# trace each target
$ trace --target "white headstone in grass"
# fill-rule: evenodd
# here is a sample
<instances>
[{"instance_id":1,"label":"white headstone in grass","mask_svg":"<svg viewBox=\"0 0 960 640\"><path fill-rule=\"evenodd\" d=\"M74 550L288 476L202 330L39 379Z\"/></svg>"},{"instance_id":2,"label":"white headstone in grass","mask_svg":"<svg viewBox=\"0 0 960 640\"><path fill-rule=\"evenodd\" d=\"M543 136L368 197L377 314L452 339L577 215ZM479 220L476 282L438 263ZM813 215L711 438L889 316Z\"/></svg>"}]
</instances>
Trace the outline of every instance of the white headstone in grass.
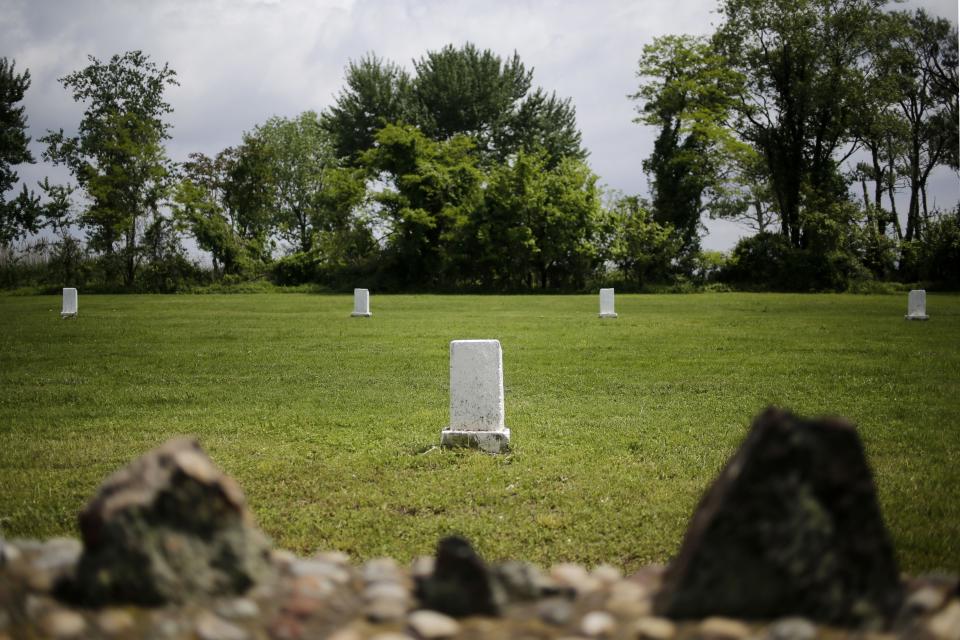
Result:
<instances>
[{"instance_id":1,"label":"white headstone in grass","mask_svg":"<svg viewBox=\"0 0 960 640\"><path fill-rule=\"evenodd\" d=\"M61 318L76 317L78 313L78 297L76 288L63 288L62 293L62 305Z\"/></svg>"},{"instance_id":2,"label":"white headstone in grass","mask_svg":"<svg viewBox=\"0 0 960 640\"><path fill-rule=\"evenodd\" d=\"M498 340L455 340L450 343L450 425L441 433L441 445L451 447L474 447L489 453L498 453L509 449L510 431L505 425L502 356L501 346Z\"/></svg>"},{"instance_id":3,"label":"white headstone in grass","mask_svg":"<svg viewBox=\"0 0 960 640\"><path fill-rule=\"evenodd\" d=\"M616 318L617 314L615 313L614 290L613 288L603 288L599 290L600 304L600 318Z\"/></svg>"},{"instance_id":4,"label":"white headstone in grass","mask_svg":"<svg viewBox=\"0 0 960 640\"><path fill-rule=\"evenodd\" d=\"M904 319L913 320L928 320L925 309L925 290L910 290L908 300L908 312Z\"/></svg>"},{"instance_id":5,"label":"white headstone in grass","mask_svg":"<svg viewBox=\"0 0 960 640\"><path fill-rule=\"evenodd\" d=\"M353 317L369 317L372 315L369 309L369 291L366 289L355 288L354 291L354 310L351 315Z\"/></svg>"}]
</instances>

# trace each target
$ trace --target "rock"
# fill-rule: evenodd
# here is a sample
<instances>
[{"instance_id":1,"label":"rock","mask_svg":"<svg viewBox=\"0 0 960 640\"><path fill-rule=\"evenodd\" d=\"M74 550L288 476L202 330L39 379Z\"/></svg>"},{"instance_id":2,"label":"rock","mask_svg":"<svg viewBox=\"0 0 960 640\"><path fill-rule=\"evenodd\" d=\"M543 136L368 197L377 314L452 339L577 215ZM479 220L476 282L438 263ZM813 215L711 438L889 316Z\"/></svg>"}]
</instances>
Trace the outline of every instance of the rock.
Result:
<instances>
[{"instance_id":1,"label":"rock","mask_svg":"<svg viewBox=\"0 0 960 640\"><path fill-rule=\"evenodd\" d=\"M198 596L241 594L270 571L268 540L255 527L239 486L214 465L193 439L173 439L110 476L79 516L84 548L76 575L75 595L87 603L128 602L151 604L188 601Z\"/></svg>"},{"instance_id":2,"label":"rock","mask_svg":"<svg viewBox=\"0 0 960 640\"><path fill-rule=\"evenodd\" d=\"M134 618L129 612L118 609L106 609L97 616L96 623L98 628L107 636L114 636L124 634L134 628L135 624Z\"/></svg>"},{"instance_id":3,"label":"rock","mask_svg":"<svg viewBox=\"0 0 960 640\"><path fill-rule=\"evenodd\" d=\"M593 611L586 614L581 622L580 629L585 636L592 638L605 638L610 636L616 631L616 622L612 615L604 611Z\"/></svg>"},{"instance_id":4,"label":"rock","mask_svg":"<svg viewBox=\"0 0 960 640\"><path fill-rule=\"evenodd\" d=\"M590 575L601 583L609 585L617 582L623 577L621 571L617 568L608 564L603 564L596 567L591 571Z\"/></svg>"},{"instance_id":5,"label":"rock","mask_svg":"<svg viewBox=\"0 0 960 640\"><path fill-rule=\"evenodd\" d=\"M774 618L796 615L834 624L857 625L890 620L900 604L901 589L891 541L880 514L872 476L854 426L837 419L806 421L772 407L759 416L739 449L702 498L690 522L679 553L669 567L655 601L655 612L675 619L716 615L743 618Z\"/></svg>"},{"instance_id":6,"label":"rock","mask_svg":"<svg viewBox=\"0 0 960 640\"><path fill-rule=\"evenodd\" d=\"M247 619L256 618L260 613L260 607L255 601L248 598L237 598L221 603L217 608L218 615L230 619Z\"/></svg>"},{"instance_id":7,"label":"rock","mask_svg":"<svg viewBox=\"0 0 960 640\"><path fill-rule=\"evenodd\" d=\"M804 618L796 617L791 617L775 621L770 627L767 633L767 640L815 640L817 636L817 631L815 625L810 621Z\"/></svg>"},{"instance_id":8,"label":"rock","mask_svg":"<svg viewBox=\"0 0 960 640\"><path fill-rule=\"evenodd\" d=\"M432 556L419 556L412 562L410 571L413 578L418 579L427 577L432 574L435 567L435 558Z\"/></svg>"},{"instance_id":9,"label":"rock","mask_svg":"<svg viewBox=\"0 0 960 640\"><path fill-rule=\"evenodd\" d=\"M932 617L927 624L927 630L932 637L937 640L960 640L960 600L955 599L941 611Z\"/></svg>"},{"instance_id":10,"label":"rock","mask_svg":"<svg viewBox=\"0 0 960 640\"><path fill-rule=\"evenodd\" d=\"M368 583L381 582L401 582L404 578L403 571L398 563L393 558L385 557L373 559L365 563L362 567L361 572L361 576L364 582Z\"/></svg>"},{"instance_id":11,"label":"rock","mask_svg":"<svg viewBox=\"0 0 960 640\"><path fill-rule=\"evenodd\" d=\"M0 568L7 564L10 564L18 560L21 556L20 550L10 542L2 539L0 539Z\"/></svg>"},{"instance_id":12,"label":"rock","mask_svg":"<svg viewBox=\"0 0 960 640\"><path fill-rule=\"evenodd\" d=\"M72 578L82 547L77 540L70 538L55 538L50 540L43 542L31 556L28 584L33 591L46 592L53 590L61 580Z\"/></svg>"},{"instance_id":13,"label":"rock","mask_svg":"<svg viewBox=\"0 0 960 640\"><path fill-rule=\"evenodd\" d=\"M508 599L513 602L520 602L534 600L551 592L551 585L547 583L545 577L537 567L527 563L516 561L508 561L496 565L493 569L494 579L499 583Z\"/></svg>"},{"instance_id":14,"label":"rock","mask_svg":"<svg viewBox=\"0 0 960 640\"><path fill-rule=\"evenodd\" d=\"M564 598L550 598L541 602L537 607L538 616L546 623L556 626L564 626L569 622L573 615L573 606L569 600Z\"/></svg>"},{"instance_id":15,"label":"rock","mask_svg":"<svg viewBox=\"0 0 960 640\"><path fill-rule=\"evenodd\" d=\"M652 617L645 617L638 620L634 626L634 637L637 640L672 640L677 634L677 629L675 624L671 621L664 618Z\"/></svg>"},{"instance_id":16,"label":"rock","mask_svg":"<svg viewBox=\"0 0 960 640\"><path fill-rule=\"evenodd\" d=\"M346 584L350 579L350 574L343 566L323 560L315 559L302 560L297 559L288 565L288 571L295 576L315 576L323 578L337 584Z\"/></svg>"},{"instance_id":17,"label":"rock","mask_svg":"<svg viewBox=\"0 0 960 640\"><path fill-rule=\"evenodd\" d=\"M742 640L746 638L750 635L750 630L748 626L740 621L721 617L709 617L701 622L698 628L700 638L703 640Z\"/></svg>"},{"instance_id":18,"label":"rock","mask_svg":"<svg viewBox=\"0 0 960 640\"><path fill-rule=\"evenodd\" d=\"M199 640L247 640L249 636L248 632L242 628L232 624L209 612L203 612L197 618L195 624L195 629Z\"/></svg>"},{"instance_id":19,"label":"rock","mask_svg":"<svg viewBox=\"0 0 960 640\"><path fill-rule=\"evenodd\" d=\"M649 590L640 584L630 581L621 581L615 583L611 586L610 593L606 603L605 608L612 613L627 618L637 618L651 615L652 607Z\"/></svg>"},{"instance_id":20,"label":"rock","mask_svg":"<svg viewBox=\"0 0 960 640\"><path fill-rule=\"evenodd\" d=\"M417 582L417 597L423 607L457 617L472 615L499 615L506 596L501 587L485 564L467 540L452 535L439 541L434 570L430 576Z\"/></svg>"},{"instance_id":21,"label":"rock","mask_svg":"<svg viewBox=\"0 0 960 640\"><path fill-rule=\"evenodd\" d=\"M410 614L408 621L409 627L417 636L426 640L448 638L458 635L460 628L459 622L448 616L431 610L419 610Z\"/></svg>"},{"instance_id":22,"label":"rock","mask_svg":"<svg viewBox=\"0 0 960 640\"><path fill-rule=\"evenodd\" d=\"M911 593L906 600L904 606L908 613L915 615L928 613L940 608L946 600L947 596L942 590L932 586L925 586Z\"/></svg>"},{"instance_id":23,"label":"rock","mask_svg":"<svg viewBox=\"0 0 960 640\"><path fill-rule=\"evenodd\" d=\"M600 587L600 581L590 575L585 568L577 564L569 563L561 563L551 567L549 576L559 584L570 588L581 594L589 593L596 590Z\"/></svg>"},{"instance_id":24,"label":"rock","mask_svg":"<svg viewBox=\"0 0 960 640\"><path fill-rule=\"evenodd\" d=\"M86 627L86 622L82 616L74 612L66 610L56 610L47 614L42 620L40 625L44 632L50 637L59 639L74 638L81 637Z\"/></svg>"},{"instance_id":25,"label":"rock","mask_svg":"<svg viewBox=\"0 0 960 640\"><path fill-rule=\"evenodd\" d=\"M380 598L367 602L364 606L364 616L370 621L376 623L391 623L400 621L405 617L409 608L406 600L401 600L393 598Z\"/></svg>"}]
</instances>

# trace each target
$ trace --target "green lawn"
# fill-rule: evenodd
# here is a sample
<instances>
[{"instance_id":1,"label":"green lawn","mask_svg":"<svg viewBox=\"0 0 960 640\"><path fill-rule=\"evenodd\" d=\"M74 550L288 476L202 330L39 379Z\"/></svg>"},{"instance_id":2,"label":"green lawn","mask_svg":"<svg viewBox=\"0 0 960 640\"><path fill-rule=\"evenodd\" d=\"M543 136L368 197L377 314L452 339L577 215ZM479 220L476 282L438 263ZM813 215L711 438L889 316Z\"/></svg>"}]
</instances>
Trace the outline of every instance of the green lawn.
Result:
<instances>
[{"instance_id":1,"label":"green lawn","mask_svg":"<svg viewBox=\"0 0 960 640\"><path fill-rule=\"evenodd\" d=\"M905 571L960 567L960 296L928 295L929 322L904 322L907 296L725 294L617 296L617 320L599 320L594 296L371 296L372 319L350 318L351 297L301 294L98 296L80 294L80 319L60 320L59 297L0 297L0 533L10 538L76 534L75 515L106 475L172 435L193 433L220 466L240 480L260 523L279 545L302 553L337 548L361 559L386 554L403 559L430 552L441 535L457 531L472 538L486 558L516 557L546 564L558 561L610 562L629 570L674 554L697 498L742 438L753 416L770 403L807 415L842 414L857 423L877 478L883 510ZM507 414L514 452L504 456L434 449L448 416L448 342L460 338L498 338L503 345Z\"/></svg>"}]
</instances>

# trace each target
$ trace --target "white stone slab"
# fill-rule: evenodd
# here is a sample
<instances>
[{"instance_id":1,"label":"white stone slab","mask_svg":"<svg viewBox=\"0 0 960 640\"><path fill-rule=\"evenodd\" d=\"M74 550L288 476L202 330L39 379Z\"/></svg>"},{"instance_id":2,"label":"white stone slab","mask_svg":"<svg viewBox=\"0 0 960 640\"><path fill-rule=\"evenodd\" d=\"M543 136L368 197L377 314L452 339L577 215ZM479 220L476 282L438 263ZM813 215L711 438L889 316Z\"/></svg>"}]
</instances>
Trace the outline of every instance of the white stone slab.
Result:
<instances>
[{"instance_id":1,"label":"white stone slab","mask_svg":"<svg viewBox=\"0 0 960 640\"><path fill-rule=\"evenodd\" d=\"M76 317L78 313L78 296L76 288L63 288L62 293L62 305L61 318Z\"/></svg>"},{"instance_id":2,"label":"white stone slab","mask_svg":"<svg viewBox=\"0 0 960 640\"><path fill-rule=\"evenodd\" d=\"M491 453L497 453L509 448L510 430L505 426L502 357L501 345L498 340L455 340L450 343L450 425L441 433L441 445L446 446L463 446L476 447Z\"/></svg>"},{"instance_id":3,"label":"white stone slab","mask_svg":"<svg viewBox=\"0 0 960 640\"><path fill-rule=\"evenodd\" d=\"M616 318L615 307L614 288L603 288L599 290L600 306L600 312L599 317L604 318Z\"/></svg>"},{"instance_id":4,"label":"white stone slab","mask_svg":"<svg viewBox=\"0 0 960 640\"><path fill-rule=\"evenodd\" d=\"M925 309L925 290L910 290L908 300L908 312L904 319L913 320L928 320Z\"/></svg>"},{"instance_id":5,"label":"white stone slab","mask_svg":"<svg viewBox=\"0 0 960 640\"><path fill-rule=\"evenodd\" d=\"M369 309L369 291L365 289L354 288L354 310L351 314L352 317L369 317L372 315Z\"/></svg>"}]
</instances>

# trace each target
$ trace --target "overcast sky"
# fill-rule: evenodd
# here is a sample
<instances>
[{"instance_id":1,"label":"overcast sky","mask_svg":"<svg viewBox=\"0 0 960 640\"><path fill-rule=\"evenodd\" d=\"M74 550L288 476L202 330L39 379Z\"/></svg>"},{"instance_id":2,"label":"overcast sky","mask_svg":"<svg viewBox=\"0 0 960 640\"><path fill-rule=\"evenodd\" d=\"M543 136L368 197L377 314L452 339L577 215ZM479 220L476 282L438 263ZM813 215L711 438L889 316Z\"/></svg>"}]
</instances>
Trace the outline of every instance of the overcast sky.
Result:
<instances>
[{"instance_id":1,"label":"overcast sky","mask_svg":"<svg viewBox=\"0 0 960 640\"><path fill-rule=\"evenodd\" d=\"M239 142L242 134L273 115L293 116L307 109L321 111L329 105L342 85L346 63L370 51L412 69L411 60L450 43L458 46L468 41L506 57L515 50L528 68L534 68L534 84L573 100L591 166L604 184L628 193L648 193L640 162L651 152L655 131L632 122L635 106L626 96L637 89L636 64L644 45L661 34L708 34L716 20L714 0L166 0L0 0L0 55L15 59L19 70L29 68L33 83L24 100L32 138L39 138L47 129L75 130L84 107L75 103L56 79L85 66L87 54L105 60L118 53L139 48L159 64L168 62L181 83L166 94L174 109L169 154L178 162L196 150L210 155ZM934 177L931 192L937 204L951 207L960 195L960 181L954 172L941 171ZM746 231L732 223L710 222L706 248L727 249ZM900 5L908 10L918 6L957 23L957 0L911 0ZM64 181L64 172L41 164L19 168L21 177L32 182L46 175ZM41 145L33 143L34 154L39 161Z\"/></svg>"}]
</instances>

